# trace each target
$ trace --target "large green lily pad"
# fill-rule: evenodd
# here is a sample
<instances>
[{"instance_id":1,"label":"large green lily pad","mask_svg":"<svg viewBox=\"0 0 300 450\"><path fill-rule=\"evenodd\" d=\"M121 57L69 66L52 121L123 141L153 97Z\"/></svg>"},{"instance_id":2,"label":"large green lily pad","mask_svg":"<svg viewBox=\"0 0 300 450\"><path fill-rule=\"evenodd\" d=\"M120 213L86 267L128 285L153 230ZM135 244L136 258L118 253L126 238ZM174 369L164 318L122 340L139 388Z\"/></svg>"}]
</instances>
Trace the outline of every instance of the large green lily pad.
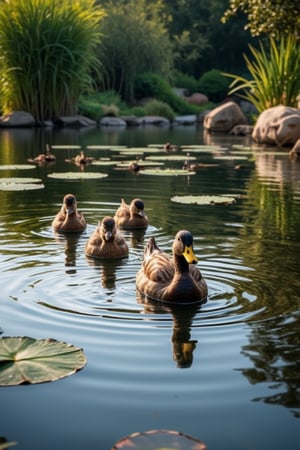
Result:
<instances>
[{"instance_id":1,"label":"large green lily pad","mask_svg":"<svg viewBox=\"0 0 300 450\"><path fill-rule=\"evenodd\" d=\"M189 195L185 196L172 196L171 201L178 203L186 204L201 205L226 205L236 203L236 201L235 197L231 196L222 195L216 196L218 195Z\"/></svg>"},{"instance_id":2,"label":"large green lily pad","mask_svg":"<svg viewBox=\"0 0 300 450\"><path fill-rule=\"evenodd\" d=\"M51 148L54 149L72 149L77 150L81 149L81 145L51 145Z\"/></svg>"},{"instance_id":3,"label":"large green lily pad","mask_svg":"<svg viewBox=\"0 0 300 450\"><path fill-rule=\"evenodd\" d=\"M87 361L82 349L76 347L70 344L52 339L35 339L28 337L2 337L0 340L0 386L10 386L28 383L33 384L54 381L70 375L83 368Z\"/></svg>"},{"instance_id":4,"label":"large green lily pad","mask_svg":"<svg viewBox=\"0 0 300 450\"><path fill-rule=\"evenodd\" d=\"M37 178L23 177L3 177L5 178L0 178L0 190L3 191L12 191L31 190L40 189L44 188L44 186L41 182L43 181L42 180Z\"/></svg>"},{"instance_id":5,"label":"large green lily pad","mask_svg":"<svg viewBox=\"0 0 300 450\"><path fill-rule=\"evenodd\" d=\"M60 179L72 180L77 179L95 179L104 178L108 176L108 174L97 172L65 172L57 173L59 172L54 172L52 173L47 175L49 178Z\"/></svg>"},{"instance_id":6,"label":"large green lily pad","mask_svg":"<svg viewBox=\"0 0 300 450\"><path fill-rule=\"evenodd\" d=\"M170 176L189 175L193 175L197 172L190 171L183 169L144 169L146 170L141 170L140 173L146 175L166 176Z\"/></svg>"},{"instance_id":7,"label":"large green lily pad","mask_svg":"<svg viewBox=\"0 0 300 450\"><path fill-rule=\"evenodd\" d=\"M133 450L131 449L140 450L191 450L207 450L206 445L200 440L177 431L169 430L151 430L143 432L137 432L123 438L114 445L111 450Z\"/></svg>"}]
</instances>

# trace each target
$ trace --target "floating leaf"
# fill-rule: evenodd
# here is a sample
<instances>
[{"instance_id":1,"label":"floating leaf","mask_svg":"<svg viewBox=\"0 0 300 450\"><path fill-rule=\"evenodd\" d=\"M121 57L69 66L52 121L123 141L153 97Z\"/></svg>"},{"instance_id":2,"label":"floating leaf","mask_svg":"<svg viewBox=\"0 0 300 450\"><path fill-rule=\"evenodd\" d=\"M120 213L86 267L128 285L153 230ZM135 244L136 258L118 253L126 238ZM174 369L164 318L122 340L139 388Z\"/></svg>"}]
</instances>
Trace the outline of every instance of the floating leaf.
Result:
<instances>
[{"instance_id":1,"label":"floating leaf","mask_svg":"<svg viewBox=\"0 0 300 450\"><path fill-rule=\"evenodd\" d=\"M64 172L58 173L52 172L54 173L48 174L48 178L61 179L71 180L78 179L95 179L104 178L108 176L108 174L98 172Z\"/></svg>"},{"instance_id":2,"label":"floating leaf","mask_svg":"<svg viewBox=\"0 0 300 450\"><path fill-rule=\"evenodd\" d=\"M36 166L32 164L7 164L5 165L0 165L0 170L23 170L34 169Z\"/></svg>"},{"instance_id":3,"label":"floating leaf","mask_svg":"<svg viewBox=\"0 0 300 450\"><path fill-rule=\"evenodd\" d=\"M177 431L169 430L151 430L144 432L134 433L121 439L113 446L111 450L133 450L131 449L140 450L174 450L178 449L183 450L207 450L206 445L200 440Z\"/></svg>"},{"instance_id":4,"label":"floating leaf","mask_svg":"<svg viewBox=\"0 0 300 450\"><path fill-rule=\"evenodd\" d=\"M138 165L143 166L152 166L155 164L156 166L160 166L165 164L162 162L155 162L155 163L149 160L150 161L140 160L135 160L133 161L121 161L117 163L117 167L128 168L130 167L130 165L137 163Z\"/></svg>"},{"instance_id":5,"label":"floating leaf","mask_svg":"<svg viewBox=\"0 0 300 450\"><path fill-rule=\"evenodd\" d=\"M119 164L120 162L121 161L105 160L96 160L98 161L93 161L93 165L105 166L106 164L106 166Z\"/></svg>"},{"instance_id":6,"label":"floating leaf","mask_svg":"<svg viewBox=\"0 0 300 450\"><path fill-rule=\"evenodd\" d=\"M54 149L72 149L76 150L81 149L81 145L51 145L51 148Z\"/></svg>"},{"instance_id":7,"label":"floating leaf","mask_svg":"<svg viewBox=\"0 0 300 450\"><path fill-rule=\"evenodd\" d=\"M219 195L220 196L212 195L189 195L185 196L172 196L171 201L178 203L188 204L201 205L223 205L232 204L236 202L236 201L235 197L231 196Z\"/></svg>"},{"instance_id":8,"label":"floating leaf","mask_svg":"<svg viewBox=\"0 0 300 450\"><path fill-rule=\"evenodd\" d=\"M60 379L70 375L83 368L86 363L86 358L82 350L70 344L52 339L35 339L28 337L2 337L0 340L0 386L9 386L27 383L36 384Z\"/></svg>"},{"instance_id":9,"label":"floating leaf","mask_svg":"<svg viewBox=\"0 0 300 450\"><path fill-rule=\"evenodd\" d=\"M248 160L248 158L247 156L233 155L225 155L221 156L217 155L215 155L214 154L213 159L224 160L233 160L231 161L238 160Z\"/></svg>"},{"instance_id":10,"label":"floating leaf","mask_svg":"<svg viewBox=\"0 0 300 450\"><path fill-rule=\"evenodd\" d=\"M191 175L194 175L196 172L189 171L184 169L144 169L146 170L141 170L140 173L146 175L166 176Z\"/></svg>"},{"instance_id":11,"label":"floating leaf","mask_svg":"<svg viewBox=\"0 0 300 450\"><path fill-rule=\"evenodd\" d=\"M110 148L110 146L104 145L88 145L86 148L90 150L109 150Z\"/></svg>"},{"instance_id":12,"label":"floating leaf","mask_svg":"<svg viewBox=\"0 0 300 450\"><path fill-rule=\"evenodd\" d=\"M162 160L163 161L184 161L188 159L189 160L196 160L196 157L193 156L193 157L185 155L149 155L151 156L146 156L145 160L151 160L158 161Z\"/></svg>"},{"instance_id":13,"label":"floating leaf","mask_svg":"<svg viewBox=\"0 0 300 450\"><path fill-rule=\"evenodd\" d=\"M4 178L0 178L0 190L3 191L12 191L31 190L40 189L44 188L44 186L41 182L42 180L37 178L23 177L6 177Z\"/></svg>"},{"instance_id":14,"label":"floating leaf","mask_svg":"<svg viewBox=\"0 0 300 450\"><path fill-rule=\"evenodd\" d=\"M185 146L181 146L182 151L187 152L205 152L220 151L224 151L228 149L223 148L219 147L221 146L209 145L183 145Z\"/></svg>"}]
</instances>

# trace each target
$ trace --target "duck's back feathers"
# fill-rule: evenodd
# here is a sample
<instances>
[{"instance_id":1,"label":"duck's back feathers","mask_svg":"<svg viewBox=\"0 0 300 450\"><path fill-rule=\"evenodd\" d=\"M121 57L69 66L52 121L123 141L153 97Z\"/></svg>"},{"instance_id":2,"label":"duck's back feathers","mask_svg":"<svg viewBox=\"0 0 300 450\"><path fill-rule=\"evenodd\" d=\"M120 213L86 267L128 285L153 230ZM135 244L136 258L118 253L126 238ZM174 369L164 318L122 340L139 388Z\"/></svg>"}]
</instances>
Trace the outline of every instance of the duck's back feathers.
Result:
<instances>
[{"instance_id":1,"label":"duck's back feathers","mask_svg":"<svg viewBox=\"0 0 300 450\"><path fill-rule=\"evenodd\" d=\"M167 302L188 304L195 303L204 302L207 295L207 285L198 268L190 263L196 260L192 247L193 239L191 234L185 230L181 230L176 236L173 245L173 258L158 248L153 236L149 241L144 252L144 257L141 268L137 274L136 279L136 285L139 292L150 298Z\"/></svg>"},{"instance_id":2,"label":"duck's back feathers","mask_svg":"<svg viewBox=\"0 0 300 450\"><path fill-rule=\"evenodd\" d=\"M128 246L122 234L117 229L115 224L115 220L111 217L107 216L98 225L96 229L90 237L86 244L85 251L85 255L95 258L122 258L128 256Z\"/></svg>"}]
</instances>

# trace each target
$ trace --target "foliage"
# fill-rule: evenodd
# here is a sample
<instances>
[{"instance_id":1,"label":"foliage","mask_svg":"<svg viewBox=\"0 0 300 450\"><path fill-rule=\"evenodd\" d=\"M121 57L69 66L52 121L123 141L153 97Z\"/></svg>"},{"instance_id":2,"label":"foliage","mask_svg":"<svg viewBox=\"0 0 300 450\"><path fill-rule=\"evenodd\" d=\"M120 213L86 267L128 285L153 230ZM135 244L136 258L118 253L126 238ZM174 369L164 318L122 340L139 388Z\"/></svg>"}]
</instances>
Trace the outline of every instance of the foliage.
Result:
<instances>
[{"instance_id":1,"label":"foliage","mask_svg":"<svg viewBox=\"0 0 300 450\"><path fill-rule=\"evenodd\" d=\"M107 15L103 22L102 30L103 34L102 42L98 50L98 56L101 62L101 75L97 80L97 85L100 90L112 89L119 93L124 101L133 101L133 89L134 79L137 73L153 71L164 76L168 76L172 62L172 51L167 31L161 13L161 4L159 0L149 3L145 0L137 0L124 1L120 0L116 2L106 2Z\"/></svg>"},{"instance_id":2,"label":"foliage","mask_svg":"<svg viewBox=\"0 0 300 450\"><path fill-rule=\"evenodd\" d=\"M79 95L92 83L89 74L90 68L97 65L94 48L100 41L99 25L104 15L103 10L94 5L94 0L84 0L77 2L70 0L61 1L57 0L11 0L7 2L1 2L0 17L0 49L1 105L4 111L16 109L31 112L38 121L74 113Z\"/></svg>"},{"instance_id":3,"label":"foliage","mask_svg":"<svg viewBox=\"0 0 300 450\"><path fill-rule=\"evenodd\" d=\"M172 77L172 84L177 87L185 89L189 94L191 94L198 91L198 82L193 76L177 71L176 70Z\"/></svg>"},{"instance_id":4,"label":"foliage","mask_svg":"<svg viewBox=\"0 0 300 450\"><path fill-rule=\"evenodd\" d=\"M293 34L299 37L300 23L300 0L229 0L229 7L225 12L222 18L222 22L226 22L231 18L240 10L247 16L248 22L245 29L249 29L251 35L256 36L263 34L267 34L274 37L279 37L283 34Z\"/></svg>"},{"instance_id":5,"label":"foliage","mask_svg":"<svg viewBox=\"0 0 300 450\"><path fill-rule=\"evenodd\" d=\"M245 56L247 67L251 76L251 80L241 76L229 74L224 74L234 79L231 85L231 89L230 94L242 91L241 97L246 99L254 104L259 112L263 110L280 104L293 107L297 107L297 97L300 91L300 51L296 37L291 35L287 36L283 35L278 42L272 37L269 38L269 45L267 49L261 42L259 50L250 46L253 57L253 61Z\"/></svg>"},{"instance_id":6,"label":"foliage","mask_svg":"<svg viewBox=\"0 0 300 450\"><path fill-rule=\"evenodd\" d=\"M113 91L106 91L99 93L93 93L82 95L80 96L78 104L78 113L86 116L94 120L99 120L102 116L107 115L115 116L119 115L119 112L122 105L121 101L120 96Z\"/></svg>"},{"instance_id":7,"label":"foliage","mask_svg":"<svg viewBox=\"0 0 300 450\"><path fill-rule=\"evenodd\" d=\"M172 108L166 103L159 100L153 100L149 101L144 107L144 110L146 115L155 115L164 117L170 120L171 121L173 121L175 117L175 114Z\"/></svg>"},{"instance_id":8,"label":"foliage","mask_svg":"<svg viewBox=\"0 0 300 450\"><path fill-rule=\"evenodd\" d=\"M180 114L192 114L198 112L198 108L193 105L188 104L186 101L177 95L166 80L156 74L152 73L145 73L135 78L134 91L134 95L136 99L140 99L144 97L151 97L166 103L176 112Z\"/></svg>"},{"instance_id":9,"label":"foliage","mask_svg":"<svg viewBox=\"0 0 300 450\"><path fill-rule=\"evenodd\" d=\"M57 341L53 339L35 339L28 337L1 337L0 342L0 386L11 386L26 383L34 384L57 380L70 375L83 368L87 361L83 351L79 348L67 343Z\"/></svg>"},{"instance_id":10,"label":"foliage","mask_svg":"<svg viewBox=\"0 0 300 450\"><path fill-rule=\"evenodd\" d=\"M219 102L223 100L227 96L230 83L226 78L218 69L213 69L203 74L199 80L198 85L198 91L206 95L209 99L214 102Z\"/></svg>"}]
</instances>

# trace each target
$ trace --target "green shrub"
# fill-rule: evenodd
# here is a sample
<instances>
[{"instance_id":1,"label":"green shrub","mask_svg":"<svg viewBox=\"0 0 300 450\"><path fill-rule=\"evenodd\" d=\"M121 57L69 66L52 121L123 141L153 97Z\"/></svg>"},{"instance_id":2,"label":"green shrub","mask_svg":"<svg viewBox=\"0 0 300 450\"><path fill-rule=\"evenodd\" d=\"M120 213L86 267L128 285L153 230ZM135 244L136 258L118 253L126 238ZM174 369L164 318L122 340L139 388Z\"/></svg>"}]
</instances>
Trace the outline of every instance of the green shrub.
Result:
<instances>
[{"instance_id":1,"label":"green shrub","mask_svg":"<svg viewBox=\"0 0 300 450\"><path fill-rule=\"evenodd\" d=\"M99 120L103 116L118 116L121 108L122 107L122 103L119 95L114 92L115 91L105 91L100 93L96 92L80 96L77 109L78 113L88 117L95 120Z\"/></svg>"},{"instance_id":2,"label":"green shrub","mask_svg":"<svg viewBox=\"0 0 300 450\"><path fill-rule=\"evenodd\" d=\"M250 79L242 76L227 74L224 75L234 79L230 86L231 88L230 95L241 91L240 96L253 103L259 112L261 112L266 109L280 104L293 107L297 107L297 97L300 92L300 57L299 42L294 35L283 36L277 41L272 37L269 38L269 44L267 48L261 43L259 50L249 46L253 56L253 61L245 56L245 60L250 74Z\"/></svg>"},{"instance_id":3,"label":"green shrub","mask_svg":"<svg viewBox=\"0 0 300 450\"><path fill-rule=\"evenodd\" d=\"M172 108L166 103L159 100L153 100L149 101L144 107L144 110L146 115L152 115L164 117L170 120L171 121L173 121L175 117L175 114Z\"/></svg>"},{"instance_id":4,"label":"green shrub","mask_svg":"<svg viewBox=\"0 0 300 450\"><path fill-rule=\"evenodd\" d=\"M188 93L190 95L198 90L198 81L193 77L189 75L185 74L181 72L175 72L172 78L172 84L176 87L185 89Z\"/></svg>"},{"instance_id":5,"label":"green shrub","mask_svg":"<svg viewBox=\"0 0 300 450\"><path fill-rule=\"evenodd\" d=\"M215 102L219 102L223 100L228 94L229 87L230 83L226 77L220 71L216 69L212 69L202 75L198 82L198 91L204 94L208 97L210 101Z\"/></svg>"},{"instance_id":6,"label":"green shrub","mask_svg":"<svg viewBox=\"0 0 300 450\"><path fill-rule=\"evenodd\" d=\"M163 78L156 74L150 73L145 73L136 77L134 85L134 95L136 99L149 98L154 98L168 104L175 113L182 114L195 114L200 110L195 106L190 104L176 94L168 82Z\"/></svg>"},{"instance_id":7,"label":"green shrub","mask_svg":"<svg viewBox=\"0 0 300 450\"><path fill-rule=\"evenodd\" d=\"M5 111L16 109L30 111L37 121L55 118L60 115L67 115L75 113L80 94L91 84L90 71L92 67L96 67L98 63L95 52L96 47L100 41L99 25L104 15L103 10L95 5L95 0L84 0L77 2L70 0L12 0L1 1L0 16L0 62L1 96L2 106Z\"/></svg>"}]
</instances>

